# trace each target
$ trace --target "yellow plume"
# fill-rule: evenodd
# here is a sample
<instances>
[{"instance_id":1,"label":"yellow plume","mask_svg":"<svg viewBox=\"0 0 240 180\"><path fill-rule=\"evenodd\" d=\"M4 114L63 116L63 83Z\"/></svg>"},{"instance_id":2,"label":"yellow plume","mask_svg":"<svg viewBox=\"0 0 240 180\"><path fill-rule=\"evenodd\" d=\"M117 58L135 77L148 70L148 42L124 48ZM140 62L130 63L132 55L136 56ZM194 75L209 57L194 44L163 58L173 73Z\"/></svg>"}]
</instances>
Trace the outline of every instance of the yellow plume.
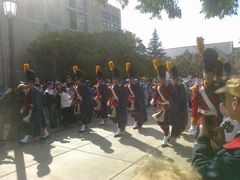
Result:
<instances>
[{"instance_id":1,"label":"yellow plume","mask_svg":"<svg viewBox=\"0 0 240 180\"><path fill-rule=\"evenodd\" d=\"M157 72L159 64L158 63L157 59L154 59L153 62L154 68Z\"/></svg>"},{"instance_id":2,"label":"yellow plume","mask_svg":"<svg viewBox=\"0 0 240 180\"><path fill-rule=\"evenodd\" d=\"M100 66L96 66L96 73L98 73L100 69Z\"/></svg>"},{"instance_id":3,"label":"yellow plume","mask_svg":"<svg viewBox=\"0 0 240 180\"><path fill-rule=\"evenodd\" d=\"M27 72L25 71L29 69L29 64L25 63L27 64L24 64L24 72Z\"/></svg>"},{"instance_id":4,"label":"yellow plume","mask_svg":"<svg viewBox=\"0 0 240 180\"><path fill-rule=\"evenodd\" d=\"M114 66L113 61L109 61L109 64L108 62L110 70L112 71L114 68Z\"/></svg>"},{"instance_id":5,"label":"yellow plume","mask_svg":"<svg viewBox=\"0 0 240 180\"><path fill-rule=\"evenodd\" d=\"M126 69L127 73L130 67L130 63L126 63Z\"/></svg>"},{"instance_id":6,"label":"yellow plume","mask_svg":"<svg viewBox=\"0 0 240 180\"><path fill-rule=\"evenodd\" d=\"M204 38L200 37L197 37L196 42L197 42L197 46L198 52L202 57L202 55L204 51L204 47L205 49L204 44Z\"/></svg>"},{"instance_id":7,"label":"yellow plume","mask_svg":"<svg viewBox=\"0 0 240 180\"><path fill-rule=\"evenodd\" d=\"M78 67L77 66L73 66L73 71L76 75L76 73L78 69Z\"/></svg>"},{"instance_id":8,"label":"yellow plume","mask_svg":"<svg viewBox=\"0 0 240 180\"><path fill-rule=\"evenodd\" d=\"M171 68L171 62L166 62L166 67L169 72L170 72Z\"/></svg>"}]
</instances>

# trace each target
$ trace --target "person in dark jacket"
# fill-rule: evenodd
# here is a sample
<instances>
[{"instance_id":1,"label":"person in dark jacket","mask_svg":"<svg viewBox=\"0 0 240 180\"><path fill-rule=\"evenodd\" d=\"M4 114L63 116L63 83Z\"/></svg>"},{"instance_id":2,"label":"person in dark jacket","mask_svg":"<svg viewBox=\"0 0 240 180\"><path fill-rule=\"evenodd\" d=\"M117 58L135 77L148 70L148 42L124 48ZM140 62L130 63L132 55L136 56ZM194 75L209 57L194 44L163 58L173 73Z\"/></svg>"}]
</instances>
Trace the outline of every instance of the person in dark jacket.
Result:
<instances>
[{"instance_id":1,"label":"person in dark jacket","mask_svg":"<svg viewBox=\"0 0 240 180\"><path fill-rule=\"evenodd\" d=\"M213 129L208 125L206 118L203 117L203 123L198 137L196 146L195 146L193 151L192 166L202 175L203 179L209 179L226 180L224 179L232 180L236 180L240 178L240 169L239 171L240 163L240 131L232 141L225 143L224 129L221 127L217 127ZM221 93L225 92L225 105L228 111L231 118L236 120L240 123L240 74L234 76L229 80L227 81L225 86L216 90L216 93ZM216 152L213 147L212 144L216 147L220 147L218 151Z\"/></svg>"},{"instance_id":2,"label":"person in dark jacket","mask_svg":"<svg viewBox=\"0 0 240 180\"><path fill-rule=\"evenodd\" d=\"M134 118L134 122L133 129L137 129L142 127L142 126L148 119L146 109L144 94L142 89L138 83L134 81L135 75L135 74L134 70L130 67L130 63L126 63L126 71L128 72L128 76L129 82L125 85L127 93L128 107L128 111L131 117Z\"/></svg>"},{"instance_id":3,"label":"person in dark jacket","mask_svg":"<svg viewBox=\"0 0 240 180\"><path fill-rule=\"evenodd\" d=\"M4 104L6 100L9 96L12 91L12 88L9 88L0 98L0 107L2 111L3 105ZM4 128L4 119L2 118L0 118L0 145L3 144L4 144L3 136Z\"/></svg>"}]
</instances>

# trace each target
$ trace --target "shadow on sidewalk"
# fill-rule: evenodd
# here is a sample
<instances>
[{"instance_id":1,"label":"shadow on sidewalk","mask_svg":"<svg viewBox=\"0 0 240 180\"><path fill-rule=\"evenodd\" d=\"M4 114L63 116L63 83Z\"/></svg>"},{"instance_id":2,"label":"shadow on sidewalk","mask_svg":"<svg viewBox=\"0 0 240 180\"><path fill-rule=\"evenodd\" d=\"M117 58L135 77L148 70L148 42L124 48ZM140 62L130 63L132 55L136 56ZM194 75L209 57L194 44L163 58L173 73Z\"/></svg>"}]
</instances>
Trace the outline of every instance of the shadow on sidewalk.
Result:
<instances>
[{"instance_id":1,"label":"shadow on sidewalk","mask_svg":"<svg viewBox=\"0 0 240 180\"><path fill-rule=\"evenodd\" d=\"M119 140L120 143L124 145L129 146L135 147L135 148L140 150L141 151L146 153L150 153L154 151L155 152L159 154L162 154L162 152L160 151L155 147L149 145L133 137L131 133L125 132L123 137L120 139Z\"/></svg>"}]
</instances>

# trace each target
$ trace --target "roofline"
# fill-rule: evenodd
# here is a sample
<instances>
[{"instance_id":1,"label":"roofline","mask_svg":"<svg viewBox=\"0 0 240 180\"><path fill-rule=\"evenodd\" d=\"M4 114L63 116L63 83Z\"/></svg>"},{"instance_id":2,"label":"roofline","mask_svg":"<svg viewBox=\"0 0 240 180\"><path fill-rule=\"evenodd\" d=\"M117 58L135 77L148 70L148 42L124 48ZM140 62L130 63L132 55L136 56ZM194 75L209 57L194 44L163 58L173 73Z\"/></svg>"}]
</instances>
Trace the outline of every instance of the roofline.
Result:
<instances>
[{"instance_id":1,"label":"roofline","mask_svg":"<svg viewBox=\"0 0 240 180\"><path fill-rule=\"evenodd\" d=\"M233 48L233 41L227 41L225 42L220 42L214 43L204 44L207 45L212 45L226 43L231 43L231 47ZM165 48L169 50L170 49L174 49L181 48L186 47L184 48L190 47L194 47L197 45L190 45L192 46L188 45L190 46L185 46L170 48Z\"/></svg>"}]
</instances>

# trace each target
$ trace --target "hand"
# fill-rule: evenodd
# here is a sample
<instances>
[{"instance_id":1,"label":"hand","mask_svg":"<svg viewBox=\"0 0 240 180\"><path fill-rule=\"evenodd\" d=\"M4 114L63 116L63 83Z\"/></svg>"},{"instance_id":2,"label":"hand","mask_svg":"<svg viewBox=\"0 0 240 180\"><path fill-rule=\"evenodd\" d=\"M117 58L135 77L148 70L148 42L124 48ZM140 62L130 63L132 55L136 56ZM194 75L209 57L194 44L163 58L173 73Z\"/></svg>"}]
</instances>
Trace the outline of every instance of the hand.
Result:
<instances>
[{"instance_id":1,"label":"hand","mask_svg":"<svg viewBox=\"0 0 240 180\"><path fill-rule=\"evenodd\" d=\"M22 108L20 111L21 114L25 112L24 111Z\"/></svg>"},{"instance_id":2,"label":"hand","mask_svg":"<svg viewBox=\"0 0 240 180\"><path fill-rule=\"evenodd\" d=\"M10 88L5 92L8 94L12 92L12 88Z\"/></svg>"},{"instance_id":3,"label":"hand","mask_svg":"<svg viewBox=\"0 0 240 180\"><path fill-rule=\"evenodd\" d=\"M225 137L224 128L221 126L219 126L217 127L212 130L213 132L211 139L218 147L221 147L224 143L225 145Z\"/></svg>"},{"instance_id":4,"label":"hand","mask_svg":"<svg viewBox=\"0 0 240 180\"><path fill-rule=\"evenodd\" d=\"M211 138L209 137L211 137L213 132L212 133L213 127L214 126L210 124L212 123L211 119L207 119L206 117L206 119L203 117L201 117L201 122L202 124L200 126L200 132L198 137L203 136Z\"/></svg>"}]
</instances>

